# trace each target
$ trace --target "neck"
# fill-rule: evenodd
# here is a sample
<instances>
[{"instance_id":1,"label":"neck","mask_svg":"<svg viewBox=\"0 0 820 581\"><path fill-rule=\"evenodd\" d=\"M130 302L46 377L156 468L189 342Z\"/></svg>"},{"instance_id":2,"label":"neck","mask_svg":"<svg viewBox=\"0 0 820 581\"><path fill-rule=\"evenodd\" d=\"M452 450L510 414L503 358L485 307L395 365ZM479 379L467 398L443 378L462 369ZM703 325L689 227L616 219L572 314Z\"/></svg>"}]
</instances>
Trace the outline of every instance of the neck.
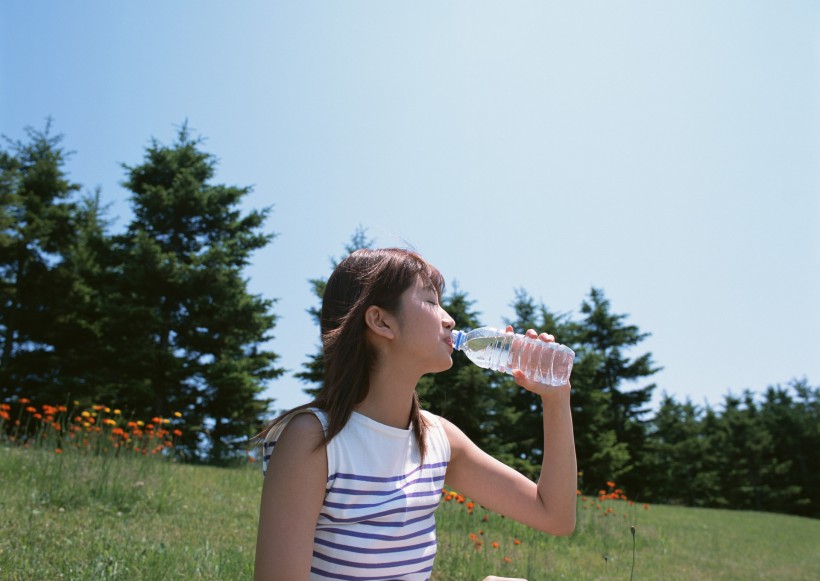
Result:
<instances>
[{"instance_id":1,"label":"neck","mask_svg":"<svg viewBox=\"0 0 820 581\"><path fill-rule=\"evenodd\" d=\"M409 373L402 374L394 365L388 373L387 366L378 366L371 373L368 396L354 408L357 412L383 424L401 429L407 429L410 425L410 416L415 389L420 378Z\"/></svg>"}]
</instances>

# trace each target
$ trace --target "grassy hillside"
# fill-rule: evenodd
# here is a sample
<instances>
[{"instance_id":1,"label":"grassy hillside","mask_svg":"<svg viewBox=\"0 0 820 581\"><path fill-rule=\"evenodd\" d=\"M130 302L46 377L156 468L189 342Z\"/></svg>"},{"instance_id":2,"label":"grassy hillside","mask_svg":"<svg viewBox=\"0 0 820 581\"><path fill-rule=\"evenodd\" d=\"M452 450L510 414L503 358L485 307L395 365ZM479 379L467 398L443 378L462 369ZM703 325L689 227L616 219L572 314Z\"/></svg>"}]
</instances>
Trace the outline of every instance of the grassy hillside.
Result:
<instances>
[{"instance_id":1,"label":"grassy hillside","mask_svg":"<svg viewBox=\"0 0 820 581\"><path fill-rule=\"evenodd\" d=\"M174 464L150 457L110 458L0 446L0 579L251 579L261 475L257 468L225 469ZM551 579L631 579L633 541L629 526L636 526L634 579L820 579L820 521L780 515L660 506L645 507L622 500L579 499L579 526L573 537L553 538L530 530L455 498L444 502L438 513L440 546L434 580L478 580L489 574L524 577L532 581Z\"/></svg>"}]
</instances>

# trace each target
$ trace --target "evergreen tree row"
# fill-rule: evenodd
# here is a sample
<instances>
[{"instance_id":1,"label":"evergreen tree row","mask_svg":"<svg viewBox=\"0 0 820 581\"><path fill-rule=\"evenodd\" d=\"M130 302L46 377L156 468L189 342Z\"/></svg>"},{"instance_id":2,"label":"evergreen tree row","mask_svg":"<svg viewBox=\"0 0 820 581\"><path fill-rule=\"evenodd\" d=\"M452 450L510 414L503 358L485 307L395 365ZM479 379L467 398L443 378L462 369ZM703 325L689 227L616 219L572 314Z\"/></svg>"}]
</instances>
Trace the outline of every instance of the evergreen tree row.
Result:
<instances>
[{"instance_id":1,"label":"evergreen tree row","mask_svg":"<svg viewBox=\"0 0 820 581\"><path fill-rule=\"evenodd\" d=\"M721 410L677 400L664 394L656 411L649 407L656 385L648 380L659 370L649 353L631 354L648 335L626 321L627 315L614 313L602 290L593 288L581 304L578 318L552 312L521 289L516 292L512 306L516 317L505 322L521 332L529 328L547 330L577 352L571 380L574 429L582 492L593 495L610 481L642 501L783 512L820 518L820 389L811 387L806 380L793 381L786 387L769 387L760 401L748 390L739 397L726 394ZM534 479L539 475L542 458L542 415L541 400L517 385L510 376L481 369L457 353L450 371L423 377L418 388L424 407L453 421L484 450ZM443 306L463 330L485 325L467 294L456 286L443 297ZM311 385L304 390L314 396L323 377L320 349L296 376ZM345 255L356 249L373 246L364 229L359 229L345 248ZM321 299L325 278L311 280L317 299ZM318 324L319 307L310 309Z\"/></svg>"},{"instance_id":2,"label":"evergreen tree row","mask_svg":"<svg viewBox=\"0 0 820 581\"><path fill-rule=\"evenodd\" d=\"M270 243L274 236L263 229L268 209L244 212L239 207L250 188L214 184L215 160L183 126L170 146L151 141L140 164L122 167L134 217L120 233L112 233L99 192L85 194L67 177L62 140L47 127L42 131L27 129L25 141L6 140L0 151L0 400L29 397L43 403L113 403L140 418L182 412L189 427L181 447L195 459L225 464L237 455L269 416L270 401L261 397L266 385L283 374L275 353L264 348L275 326L274 301L250 294L243 273L252 253ZM514 294L512 326L549 330L577 352L572 379L572 406L582 491L593 494L612 479L632 497L650 501L785 512L820 518L820 390L799 379L761 394L726 395L719 410L664 395L654 412L650 405L656 386L650 379L659 370L650 353L639 352L646 334L614 311L601 289L592 288L575 315L552 312L521 289ZM537 479L542 457L541 401L517 386L509 376L480 369L458 354L450 371L423 377L418 389L424 406L456 422L481 448ZM444 306L463 330L483 325L469 295L456 286L444 298ZM319 349L296 375L315 393L323 374ZM360 228L345 249L345 253L374 244ZM318 299L323 295L325 277L309 281ZM318 306L309 310L318 321Z\"/></svg>"}]
</instances>

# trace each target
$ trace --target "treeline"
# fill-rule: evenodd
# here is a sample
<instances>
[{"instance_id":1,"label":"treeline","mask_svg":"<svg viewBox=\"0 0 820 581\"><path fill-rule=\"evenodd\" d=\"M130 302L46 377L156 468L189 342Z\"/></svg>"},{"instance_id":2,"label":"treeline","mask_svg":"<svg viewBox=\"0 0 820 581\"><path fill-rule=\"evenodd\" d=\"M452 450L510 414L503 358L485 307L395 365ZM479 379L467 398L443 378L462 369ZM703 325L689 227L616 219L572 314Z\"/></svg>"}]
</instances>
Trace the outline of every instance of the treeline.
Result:
<instances>
[{"instance_id":1,"label":"treeline","mask_svg":"<svg viewBox=\"0 0 820 581\"><path fill-rule=\"evenodd\" d=\"M613 480L633 497L652 502L773 511L820 517L820 389L811 387L806 380L794 380L786 386L770 386L761 398L748 391L738 396L726 395L720 409L678 401L666 394L654 411L649 405L657 386L649 380L659 369L648 352L640 354L640 343L649 336L627 321L627 315L614 313L602 290L593 288L581 303L577 317L554 312L534 300L524 289L517 292L512 305L516 317L506 322L521 332L529 328L548 330L577 352L571 380L574 430L582 491L593 495ZM484 450L535 479L541 468L543 438L541 400L515 384L509 376L484 370L455 353L453 367L446 372L423 377L418 389L424 407L453 421ZM457 328L468 329L485 325L467 294L455 287L444 296L443 306L456 321ZM305 391L315 395L322 376L321 352L314 354L296 376L310 385ZM355 233L343 253L374 245L362 229ZM322 295L326 278L310 281L318 300ZM318 325L319 307L311 309Z\"/></svg>"},{"instance_id":2,"label":"treeline","mask_svg":"<svg viewBox=\"0 0 820 581\"><path fill-rule=\"evenodd\" d=\"M248 440L272 414L271 402L261 396L270 381L282 376L275 353L265 348L275 327L274 301L250 294L242 273L252 253L270 243L274 235L263 228L269 209L244 212L239 207L250 188L214 184L215 160L183 126L171 146L151 141L140 163L122 168L134 218L118 233L113 233L99 192L86 193L68 178L62 138L46 130L27 129L25 141L6 140L0 152L0 400L13 401L26 397L48 405L110 403L140 418L182 412L189 427L181 447L193 459L225 464L243 452ZM650 379L660 368L639 346L648 335L613 310L603 291L592 288L576 314L555 313L520 289L513 298L513 327L546 329L575 350L572 405L582 491L593 494L614 479L630 496L648 501L775 511L820 517L820 390L799 379L761 394L726 395L719 409L663 396L657 409L649 407L657 387ZM423 377L418 390L425 406L455 422L485 450L535 479L539 475L542 453L540 400L518 387L507 375L484 371L457 354L451 371ZM484 325L467 294L453 287L443 302L461 329ZM298 376L314 392L322 377L322 358L319 352L307 360ZM372 245L364 230L357 231L344 252ZM321 274L309 282L320 299L326 279Z\"/></svg>"}]
</instances>

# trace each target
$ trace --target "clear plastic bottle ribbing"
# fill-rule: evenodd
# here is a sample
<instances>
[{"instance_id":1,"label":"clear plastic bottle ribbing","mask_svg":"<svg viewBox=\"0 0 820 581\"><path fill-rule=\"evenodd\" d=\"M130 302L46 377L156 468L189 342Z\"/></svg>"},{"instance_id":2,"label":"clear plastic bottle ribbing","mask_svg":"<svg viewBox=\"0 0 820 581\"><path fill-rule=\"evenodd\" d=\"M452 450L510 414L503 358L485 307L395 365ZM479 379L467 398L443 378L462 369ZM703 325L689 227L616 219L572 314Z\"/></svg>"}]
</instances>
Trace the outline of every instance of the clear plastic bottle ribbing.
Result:
<instances>
[{"instance_id":1,"label":"clear plastic bottle ribbing","mask_svg":"<svg viewBox=\"0 0 820 581\"><path fill-rule=\"evenodd\" d=\"M521 334L508 333L504 331L488 327L466 331L452 330L453 349L463 351L470 360L480 367L512 374L513 369L520 369L528 379L550 386L562 386L567 384L570 377L575 355L574 351L568 347L552 342L546 342L536 339L531 339Z\"/></svg>"}]
</instances>

